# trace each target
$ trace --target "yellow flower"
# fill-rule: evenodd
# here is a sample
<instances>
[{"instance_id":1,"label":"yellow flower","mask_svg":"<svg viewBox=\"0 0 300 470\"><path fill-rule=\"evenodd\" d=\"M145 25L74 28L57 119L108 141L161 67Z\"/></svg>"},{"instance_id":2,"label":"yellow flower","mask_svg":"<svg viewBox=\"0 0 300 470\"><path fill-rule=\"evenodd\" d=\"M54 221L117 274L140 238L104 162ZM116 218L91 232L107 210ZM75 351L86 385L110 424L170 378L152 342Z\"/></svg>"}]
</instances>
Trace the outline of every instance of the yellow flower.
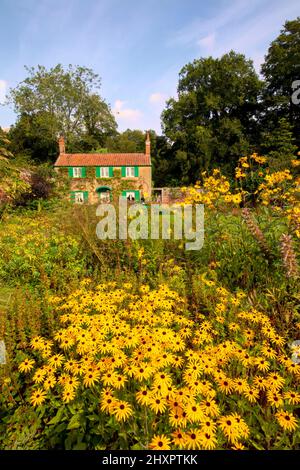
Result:
<instances>
[{"instance_id":1,"label":"yellow flower","mask_svg":"<svg viewBox=\"0 0 300 470\"><path fill-rule=\"evenodd\" d=\"M133 411L131 405L124 401L118 400L114 405L112 409L112 414L114 414L117 420L120 421L126 421L133 413Z\"/></svg>"},{"instance_id":2,"label":"yellow flower","mask_svg":"<svg viewBox=\"0 0 300 470\"><path fill-rule=\"evenodd\" d=\"M46 370L39 368L35 373L33 377L33 381L36 383L42 383L44 381L46 374Z\"/></svg>"},{"instance_id":3,"label":"yellow flower","mask_svg":"<svg viewBox=\"0 0 300 470\"><path fill-rule=\"evenodd\" d=\"M259 396L259 392L258 390L254 388L249 388L251 389L248 389L243 392L244 396L248 399L250 403L254 403L258 400Z\"/></svg>"},{"instance_id":4,"label":"yellow flower","mask_svg":"<svg viewBox=\"0 0 300 470\"><path fill-rule=\"evenodd\" d=\"M35 362L33 359L26 359L21 363L20 364L18 368L20 372L24 372L26 373L32 370L33 366Z\"/></svg>"},{"instance_id":5,"label":"yellow flower","mask_svg":"<svg viewBox=\"0 0 300 470\"><path fill-rule=\"evenodd\" d=\"M224 416L219 419L219 425L221 429L225 435L231 443L235 443L239 437L239 431L237 423L233 416L229 415L228 416Z\"/></svg>"},{"instance_id":6,"label":"yellow flower","mask_svg":"<svg viewBox=\"0 0 300 470\"><path fill-rule=\"evenodd\" d=\"M116 402L112 396L104 396L101 401L100 404L100 406L101 410L105 412L112 413Z\"/></svg>"},{"instance_id":7,"label":"yellow flower","mask_svg":"<svg viewBox=\"0 0 300 470\"><path fill-rule=\"evenodd\" d=\"M187 415L187 419L191 422L195 422L199 421L203 418L204 414L199 405L198 405L194 402L190 402L187 406L185 410Z\"/></svg>"},{"instance_id":8,"label":"yellow flower","mask_svg":"<svg viewBox=\"0 0 300 470\"><path fill-rule=\"evenodd\" d=\"M166 410L167 404L167 403L166 399L158 395L156 395L149 399L149 405L150 409L154 411L156 414L161 413L162 413Z\"/></svg>"},{"instance_id":9,"label":"yellow flower","mask_svg":"<svg viewBox=\"0 0 300 470\"><path fill-rule=\"evenodd\" d=\"M75 393L74 389L69 388L65 388L63 391L62 399L65 403L69 403L71 401L75 398Z\"/></svg>"},{"instance_id":10,"label":"yellow flower","mask_svg":"<svg viewBox=\"0 0 300 470\"><path fill-rule=\"evenodd\" d=\"M201 447L202 448L205 450L211 450L215 449L217 445L217 441L216 436L214 433L207 431L203 432L202 432L199 438Z\"/></svg>"},{"instance_id":11,"label":"yellow flower","mask_svg":"<svg viewBox=\"0 0 300 470\"><path fill-rule=\"evenodd\" d=\"M286 399L287 400L289 404L296 405L300 403L300 393L299 393L292 391L288 391L283 394L284 399Z\"/></svg>"},{"instance_id":12,"label":"yellow flower","mask_svg":"<svg viewBox=\"0 0 300 470\"><path fill-rule=\"evenodd\" d=\"M99 381L100 376L100 372L96 370L92 370L92 371L87 372L84 376L83 382L86 387L89 387L95 384L95 382Z\"/></svg>"},{"instance_id":13,"label":"yellow flower","mask_svg":"<svg viewBox=\"0 0 300 470\"><path fill-rule=\"evenodd\" d=\"M178 430L172 433L172 440L173 444L183 450L185 441L184 434L182 431Z\"/></svg>"},{"instance_id":14,"label":"yellow flower","mask_svg":"<svg viewBox=\"0 0 300 470\"><path fill-rule=\"evenodd\" d=\"M271 406L273 406L277 408L282 407L284 403L281 395L275 391L270 390L272 391L267 391L267 399Z\"/></svg>"},{"instance_id":15,"label":"yellow flower","mask_svg":"<svg viewBox=\"0 0 300 470\"><path fill-rule=\"evenodd\" d=\"M276 413L276 417L279 424L285 431L291 432L295 430L298 426L297 419L290 413L286 411L281 411Z\"/></svg>"},{"instance_id":16,"label":"yellow flower","mask_svg":"<svg viewBox=\"0 0 300 470\"><path fill-rule=\"evenodd\" d=\"M200 430L196 429L191 429L191 430L185 433L184 436L185 444L185 448L189 450L193 450L200 449L202 441L202 434Z\"/></svg>"},{"instance_id":17,"label":"yellow flower","mask_svg":"<svg viewBox=\"0 0 300 470\"><path fill-rule=\"evenodd\" d=\"M56 383L56 379L54 375L49 375L45 380L43 385L45 390L48 390L54 387Z\"/></svg>"},{"instance_id":18,"label":"yellow flower","mask_svg":"<svg viewBox=\"0 0 300 470\"><path fill-rule=\"evenodd\" d=\"M168 437L163 434L161 435L155 435L152 439L149 445L149 449L156 450L170 450L171 448L171 441Z\"/></svg>"},{"instance_id":19,"label":"yellow flower","mask_svg":"<svg viewBox=\"0 0 300 470\"><path fill-rule=\"evenodd\" d=\"M61 366L64 360L64 356L61 354L57 354L49 358L48 363L49 365L54 367L57 368Z\"/></svg>"},{"instance_id":20,"label":"yellow flower","mask_svg":"<svg viewBox=\"0 0 300 470\"><path fill-rule=\"evenodd\" d=\"M46 393L45 391L41 389L37 389L37 390L33 392L30 398L30 402L31 402L33 406L38 406L44 402L46 398Z\"/></svg>"}]
</instances>

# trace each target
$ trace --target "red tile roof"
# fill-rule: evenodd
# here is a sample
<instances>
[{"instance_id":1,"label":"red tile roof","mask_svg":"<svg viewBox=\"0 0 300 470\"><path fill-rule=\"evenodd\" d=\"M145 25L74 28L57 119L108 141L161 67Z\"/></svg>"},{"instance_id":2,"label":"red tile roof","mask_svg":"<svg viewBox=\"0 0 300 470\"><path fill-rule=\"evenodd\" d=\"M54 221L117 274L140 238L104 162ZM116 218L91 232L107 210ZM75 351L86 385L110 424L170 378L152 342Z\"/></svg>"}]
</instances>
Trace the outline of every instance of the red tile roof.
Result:
<instances>
[{"instance_id":1,"label":"red tile roof","mask_svg":"<svg viewBox=\"0 0 300 470\"><path fill-rule=\"evenodd\" d=\"M60 154L54 166L114 166L116 167L121 166L151 166L151 160L150 156L142 153L102 153L88 154L81 153L83 154Z\"/></svg>"}]
</instances>

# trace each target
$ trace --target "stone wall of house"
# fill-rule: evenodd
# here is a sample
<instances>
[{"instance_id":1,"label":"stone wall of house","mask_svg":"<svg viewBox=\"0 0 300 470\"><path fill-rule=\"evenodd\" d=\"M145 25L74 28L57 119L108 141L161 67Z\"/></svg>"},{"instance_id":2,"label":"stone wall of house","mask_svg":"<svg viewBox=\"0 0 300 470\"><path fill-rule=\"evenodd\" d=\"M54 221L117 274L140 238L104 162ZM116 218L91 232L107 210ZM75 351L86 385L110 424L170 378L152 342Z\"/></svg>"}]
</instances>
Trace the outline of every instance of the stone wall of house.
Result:
<instances>
[{"instance_id":1,"label":"stone wall of house","mask_svg":"<svg viewBox=\"0 0 300 470\"><path fill-rule=\"evenodd\" d=\"M89 203L99 203L99 193L96 191L98 187L104 186L111 187L113 199L116 203L123 190L129 190L131 189L140 191L140 195L148 199L151 197L151 167L139 167L139 177L121 178L121 168L114 168L114 178L95 178L95 167L87 167L85 178L70 178L70 191L88 191L88 197ZM69 171L65 168L59 168L58 171L63 173L67 176Z\"/></svg>"}]
</instances>

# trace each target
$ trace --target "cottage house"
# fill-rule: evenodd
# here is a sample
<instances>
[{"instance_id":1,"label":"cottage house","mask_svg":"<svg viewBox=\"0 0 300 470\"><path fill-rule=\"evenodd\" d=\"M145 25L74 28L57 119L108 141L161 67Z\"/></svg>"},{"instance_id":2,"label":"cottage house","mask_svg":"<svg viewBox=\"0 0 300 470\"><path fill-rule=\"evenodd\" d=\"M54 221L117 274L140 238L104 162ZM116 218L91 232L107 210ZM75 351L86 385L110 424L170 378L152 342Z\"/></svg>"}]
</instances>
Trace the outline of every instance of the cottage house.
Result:
<instances>
[{"instance_id":1,"label":"cottage house","mask_svg":"<svg viewBox=\"0 0 300 470\"><path fill-rule=\"evenodd\" d=\"M70 178L70 200L76 203L96 203L117 200L119 196L123 196L129 200L138 202L151 196L152 177L151 166L150 143L149 133L147 132L145 147L145 153L90 153L70 154L65 152L65 142L63 137L59 137L59 155L54 166L57 171L65 173Z\"/></svg>"}]
</instances>

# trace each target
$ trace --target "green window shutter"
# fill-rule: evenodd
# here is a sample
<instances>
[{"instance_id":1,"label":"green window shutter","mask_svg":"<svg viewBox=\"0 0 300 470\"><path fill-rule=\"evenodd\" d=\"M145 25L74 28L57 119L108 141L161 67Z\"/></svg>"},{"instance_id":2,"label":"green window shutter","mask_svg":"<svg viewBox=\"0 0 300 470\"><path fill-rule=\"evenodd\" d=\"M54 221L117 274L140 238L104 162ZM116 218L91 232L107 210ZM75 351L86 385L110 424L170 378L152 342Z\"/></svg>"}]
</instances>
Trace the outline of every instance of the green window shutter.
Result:
<instances>
[{"instance_id":1,"label":"green window shutter","mask_svg":"<svg viewBox=\"0 0 300 470\"><path fill-rule=\"evenodd\" d=\"M135 192L135 199L138 203L140 200L140 191L138 190L133 191Z\"/></svg>"},{"instance_id":2,"label":"green window shutter","mask_svg":"<svg viewBox=\"0 0 300 470\"><path fill-rule=\"evenodd\" d=\"M75 200L75 193L74 192L70 192L70 198L71 202L74 202Z\"/></svg>"},{"instance_id":3,"label":"green window shutter","mask_svg":"<svg viewBox=\"0 0 300 470\"><path fill-rule=\"evenodd\" d=\"M100 178L101 174L101 167L96 167L96 178Z\"/></svg>"},{"instance_id":4,"label":"green window shutter","mask_svg":"<svg viewBox=\"0 0 300 470\"><path fill-rule=\"evenodd\" d=\"M112 179L113 175L113 167L109 167L109 177L111 177Z\"/></svg>"},{"instance_id":5,"label":"green window shutter","mask_svg":"<svg viewBox=\"0 0 300 470\"><path fill-rule=\"evenodd\" d=\"M68 168L68 173L69 177L73 177L73 168L71 167Z\"/></svg>"},{"instance_id":6,"label":"green window shutter","mask_svg":"<svg viewBox=\"0 0 300 470\"><path fill-rule=\"evenodd\" d=\"M122 197L126 197L126 195L127 191L125 190L123 190L122 193Z\"/></svg>"},{"instance_id":7,"label":"green window shutter","mask_svg":"<svg viewBox=\"0 0 300 470\"><path fill-rule=\"evenodd\" d=\"M126 167L122 166L121 169L121 175L122 177L126 177Z\"/></svg>"},{"instance_id":8,"label":"green window shutter","mask_svg":"<svg viewBox=\"0 0 300 470\"><path fill-rule=\"evenodd\" d=\"M81 170L81 175L84 179L86 176L86 167L82 167Z\"/></svg>"},{"instance_id":9,"label":"green window shutter","mask_svg":"<svg viewBox=\"0 0 300 470\"><path fill-rule=\"evenodd\" d=\"M89 201L88 200L88 191L83 191L84 201L85 202Z\"/></svg>"},{"instance_id":10,"label":"green window shutter","mask_svg":"<svg viewBox=\"0 0 300 470\"><path fill-rule=\"evenodd\" d=\"M139 175L139 168L140 167L136 166L134 168L134 173L135 177L138 177Z\"/></svg>"}]
</instances>

